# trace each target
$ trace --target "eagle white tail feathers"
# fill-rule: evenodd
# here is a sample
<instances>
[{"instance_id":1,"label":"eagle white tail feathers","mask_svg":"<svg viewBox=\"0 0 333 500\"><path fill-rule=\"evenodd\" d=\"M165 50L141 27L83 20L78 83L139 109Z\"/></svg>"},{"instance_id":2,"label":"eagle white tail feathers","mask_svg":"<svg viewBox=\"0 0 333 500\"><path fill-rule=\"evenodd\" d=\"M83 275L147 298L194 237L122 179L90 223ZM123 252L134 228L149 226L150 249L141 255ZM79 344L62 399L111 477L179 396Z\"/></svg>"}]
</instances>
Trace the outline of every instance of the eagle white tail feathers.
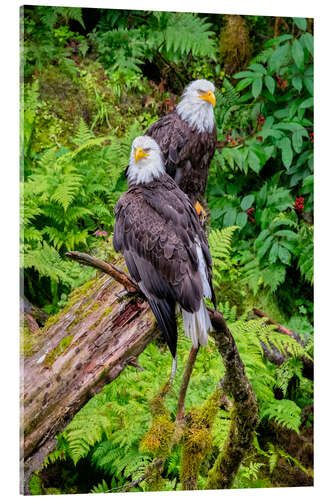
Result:
<instances>
[{"instance_id":1,"label":"eagle white tail feathers","mask_svg":"<svg viewBox=\"0 0 333 500\"><path fill-rule=\"evenodd\" d=\"M197 348L199 345L206 346L208 343L208 331L212 330L211 322L205 305L202 299L199 310L193 313L188 312L182 309L182 313L185 335L192 340L192 345Z\"/></svg>"},{"instance_id":2,"label":"eagle white tail feathers","mask_svg":"<svg viewBox=\"0 0 333 500\"><path fill-rule=\"evenodd\" d=\"M208 343L208 331L213 330L208 312L202 299L199 310L193 313L188 312L182 309L182 313L185 335L192 340L193 347L198 347L198 345L206 346ZM199 263L199 270L203 286L203 296L211 299L211 289L208 281L205 261L203 255L201 247L198 238L195 238L197 242L196 247Z\"/></svg>"}]
</instances>

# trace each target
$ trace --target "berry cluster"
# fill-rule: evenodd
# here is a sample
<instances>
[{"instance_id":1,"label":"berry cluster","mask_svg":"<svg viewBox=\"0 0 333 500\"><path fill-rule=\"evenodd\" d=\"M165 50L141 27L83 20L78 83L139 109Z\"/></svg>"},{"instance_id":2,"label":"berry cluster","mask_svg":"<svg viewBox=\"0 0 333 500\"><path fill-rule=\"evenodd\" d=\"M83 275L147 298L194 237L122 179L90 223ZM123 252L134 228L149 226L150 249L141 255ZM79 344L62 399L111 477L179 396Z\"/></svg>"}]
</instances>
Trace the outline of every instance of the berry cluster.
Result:
<instances>
[{"instance_id":1,"label":"berry cluster","mask_svg":"<svg viewBox=\"0 0 333 500\"><path fill-rule=\"evenodd\" d=\"M304 208L304 197L296 197L296 200L294 204L294 207L296 211L302 211Z\"/></svg>"},{"instance_id":2,"label":"berry cluster","mask_svg":"<svg viewBox=\"0 0 333 500\"><path fill-rule=\"evenodd\" d=\"M225 140L224 143L224 144L228 144L232 146L235 146L240 145L243 141L244 143L244 139L245 138L238 136L235 138L230 135L228 135Z\"/></svg>"},{"instance_id":3,"label":"berry cluster","mask_svg":"<svg viewBox=\"0 0 333 500\"><path fill-rule=\"evenodd\" d=\"M314 132L310 132L312 133L309 133L309 138L311 143L314 143Z\"/></svg>"},{"instance_id":4,"label":"berry cluster","mask_svg":"<svg viewBox=\"0 0 333 500\"><path fill-rule=\"evenodd\" d=\"M285 89L287 86L287 80L282 80L279 76L277 79L277 83L278 85L281 89Z\"/></svg>"},{"instance_id":5,"label":"berry cluster","mask_svg":"<svg viewBox=\"0 0 333 500\"><path fill-rule=\"evenodd\" d=\"M265 117L263 115L259 115L257 120L259 125L263 125L265 122Z\"/></svg>"},{"instance_id":6,"label":"berry cluster","mask_svg":"<svg viewBox=\"0 0 333 500\"><path fill-rule=\"evenodd\" d=\"M247 210L246 209L247 216L248 214L248 219L252 225L255 221L255 220L253 216L254 215L253 213L255 209L253 208L255 207L252 207Z\"/></svg>"},{"instance_id":7,"label":"berry cluster","mask_svg":"<svg viewBox=\"0 0 333 500\"><path fill-rule=\"evenodd\" d=\"M96 237L102 236L106 236L109 234L105 231L98 230L93 233Z\"/></svg>"},{"instance_id":8,"label":"berry cluster","mask_svg":"<svg viewBox=\"0 0 333 500\"><path fill-rule=\"evenodd\" d=\"M257 135L256 140L262 141L263 139L263 137L262 136L258 136Z\"/></svg>"}]
</instances>

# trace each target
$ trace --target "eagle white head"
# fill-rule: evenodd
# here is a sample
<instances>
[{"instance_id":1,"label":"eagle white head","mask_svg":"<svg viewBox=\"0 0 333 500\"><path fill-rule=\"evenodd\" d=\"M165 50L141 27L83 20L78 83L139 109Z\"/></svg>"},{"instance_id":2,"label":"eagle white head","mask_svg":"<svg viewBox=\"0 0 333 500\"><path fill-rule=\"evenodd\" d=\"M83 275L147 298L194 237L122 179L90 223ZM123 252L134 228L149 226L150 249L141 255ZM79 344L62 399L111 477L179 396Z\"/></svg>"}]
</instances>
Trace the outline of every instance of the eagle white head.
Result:
<instances>
[{"instance_id":1,"label":"eagle white head","mask_svg":"<svg viewBox=\"0 0 333 500\"><path fill-rule=\"evenodd\" d=\"M153 179L157 178L165 173L165 169L161 154L160 148L154 139L148 136L138 136L133 140L127 173L127 179L130 184L138 184L151 182Z\"/></svg>"},{"instance_id":2,"label":"eagle white head","mask_svg":"<svg viewBox=\"0 0 333 500\"><path fill-rule=\"evenodd\" d=\"M213 110L216 101L214 91L215 93L215 86L210 82L204 79L200 79L190 83L184 90L181 101L179 103L176 108L177 112L182 119L188 122L190 126L194 126L201 132L212 132L215 124L214 112Z\"/></svg>"}]
</instances>

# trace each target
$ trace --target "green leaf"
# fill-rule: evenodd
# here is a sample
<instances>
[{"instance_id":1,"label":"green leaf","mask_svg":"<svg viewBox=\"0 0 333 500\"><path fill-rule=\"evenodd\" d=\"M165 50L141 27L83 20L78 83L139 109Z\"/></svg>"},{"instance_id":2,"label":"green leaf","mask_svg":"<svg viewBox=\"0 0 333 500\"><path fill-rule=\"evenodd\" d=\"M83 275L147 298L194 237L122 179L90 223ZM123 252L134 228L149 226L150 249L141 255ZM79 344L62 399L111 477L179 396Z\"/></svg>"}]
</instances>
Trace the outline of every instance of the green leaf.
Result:
<instances>
[{"instance_id":1,"label":"green leaf","mask_svg":"<svg viewBox=\"0 0 333 500\"><path fill-rule=\"evenodd\" d=\"M266 75L264 78L265 84L267 88L272 95L274 94L275 86L275 81L270 75Z\"/></svg>"},{"instance_id":2,"label":"green leaf","mask_svg":"<svg viewBox=\"0 0 333 500\"><path fill-rule=\"evenodd\" d=\"M300 109L312 107L314 106L314 103L313 96L302 101L299 107Z\"/></svg>"},{"instance_id":3,"label":"green leaf","mask_svg":"<svg viewBox=\"0 0 333 500\"><path fill-rule=\"evenodd\" d=\"M280 245L281 245L286 248L292 253L295 253L296 249L297 251L297 246L296 241L290 241L282 240L281 242L280 240Z\"/></svg>"},{"instance_id":4,"label":"green leaf","mask_svg":"<svg viewBox=\"0 0 333 500\"><path fill-rule=\"evenodd\" d=\"M283 42L292 39L292 36L289 34L283 34L285 35L280 35L279 37L271 39L266 42L265 41L264 47L270 47L274 45L275 46L282 43Z\"/></svg>"},{"instance_id":5,"label":"green leaf","mask_svg":"<svg viewBox=\"0 0 333 500\"><path fill-rule=\"evenodd\" d=\"M253 78L246 78L240 81L239 81L235 88L236 91L240 91L247 87L248 86L253 82Z\"/></svg>"},{"instance_id":6,"label":"green leaf","mask_svg":"<svg viewBox=\"0 0 333 500\"><path fill-rule=\"evenodd\" d=\"M313 35L307 32L307 33L302 34L302 35L300 38L300 42L302 43L303 47L307 49L312 56L314 55L314 50Z\"/></svg>"},{"instance_id":7,"label":"green leaf","mask_svg":"<svg viewBox=\"0 0 333 500\"><path fill-rule=\"evenodd\" d=\"M255 79L252 84L252 92L253 96L255 99L260 95L262 88L262 86L263 82L261 77L260 77L256 79Z\"/></svg>"},{"instance_id":8,"label":"green leaf","mask_svg":"<svg viewBox=\"0 0 333 500\"><path fill-rule=\"evenodd\" d=\"M237 214L236 223L236 225L242 228L246 225L248 218L246 213L242 212Z\"/></svg>"},{"instance_id":9,"label":"green leaf","mask_svg":"<svg viewBox=\"0 0 333 500\"><path fill-rule=\"evenodd\" d=\"M254 195L251 194L244 197L241 202L241 208L244 212L245 211L251 207L254 201Z\"/></svg>"},{"instance_id":10,"label":"green leaf","mask_svg":"<svg viewBox=\"0 0 333 500\"><path fill-rule=\"evenodd\" d=\"M298 238L298 235L294 232L286 229L284 230L280 230L275 233L275 236L282 237L283 237L289 240L294 240L295 242Z\"/></svg>"},{"instance_id":11,"label":"green leaf","mask_svg":"<svg viewBox=\"0 0 333 500\"><path fill-rule=\"evenodd\" d=\"M308 193L312 192L314 183L314 176L312 175L308 175L304 180L302 186L302 190L303 188L304 193Z\"/></svg>"},{"instance_id":12,"label":"green leaf","mask_svg":"<svg viewBox=\"0 0 333 500\"><path fill-rule=\"evenodd\" d=\"M293 156L293 152L290 139L286 137L283 137L277 144L280 149L281 149L282 153L282 161L285 167L289 168L292 162Z\"/></svg>"},{"instance_id":13,"label":"green leaf","mask_svg":"<svg viewBox=\"0 0 333 500\"><path fill-rule=\"evenodd\" d=\"M224 227L229 227L235 225L235 223L237 215L237 210L233 208L232 208L225 213L223 221Z\"/></svg>"},{"instance_id":14,"label":"green leaf","mask_svg":"<svg viewBox=\"0 0 333 500\"><path fill-rule=\"evenodd\" d=\"M305 78L304 76L303 82L306 88L310 94L311 95L313 96L314 90L313 76L306 76Z\"/></svg>"},{"instance_id":15,"label":"green leaf","mask_svg":"<svg viewBox=\"0 0 333 500\"><path fill-rule=\"evenodd\" d=\"M264 229L264 230L260 232L259 236L256 238L255 243L254 245L256 249L261 245L258 244L262 241L270 234L268 229Z\"/></svg>"},{"instance_id":16,"label":"green leaf","mask_svg":"<svg viewBox=\"0 0 333 500\"><path fill-rule=\"evenodd\" d=\"M307 26L307 22L305 18L294 17L293 19L295 23L300 30L305 31Z\"/></svg>"},{"instance_id":17,"label":"green leaf","mask_svg":"<svg viewBox=\"0 0 333 500\"><path fill-rule=\"evenodd\" d=\"M301 130L305 130L303 126L298 123L294 121L289 121L291 122L283 122L275 124L273 127L278 129L291 131L292 132Z\"/></svg>"},{"instance_id":18,"label":"green leaf","mask_svg":"<svg viewBox=\"0 0 333 500\"><path fill-rule=\"evenodd\" d=\"M260 248L257 253L257 256L261 259L262 259L270 247L273 240L273 236L269 236L264 242L262 246Z\"/></svg>"},{"instance_id":19,"label":"green leaf","mask_svg":"<svg viewBox=\"0 0 333 500\"><path fill-rule=\"evenodd\" d=\"M257 77L256 76L254 72L250 71L243 71L239 72L234 75L233 74L233 78L239 79L241 78L245 78L247 77L252 79L252 80Z\"/></svg>"},{"instance_id":20,"label":"green leaf","mask_svg":"<svg viewBox=\"0 0 333 500\"><path fill-rule=\"evenodd\" d=\"M273 264L274 263L276 262L278 256L279 246L278 242L276 241L275 241L272 246L269 255L269 262Z\"/></svg>"},{"instance_id":21,"label":"green leaf","mask_svg":"<svg viewBox=\"0 0 333 500\"><path fill-rule=\"evenodd\" d=\"M294 60L297 67L301 70L303 70L304 66L304 51L302 46L298 39L295 39L292 44L292 49L291 49Z\"/></svg>"},{"instance_id":22,"label":"green leaf","mask_svg":"<svg viewBox=\"0 0 333 500\"><path fill-rule=\"evenodd\" d=\"M260 169L260 160L256 154L251 150L250 149L248 156L248 162L250 167L254 172L259 173Z\"/></svg>"},{"instance_id":23,"label":"green leaf","mask_svg":"<svg viewBox=\"0 0 333 500\"><path fill-rule=\"evenodd\" d=\"M257 73L266 74L267 72L267 71L263 65L258 63L254 63L249 66L250 67L248 68Z\"/></svg>"},{"instance_id":24,"label":"green leaf","mask_svg":"<svg viewBox=\"0 0 333 500\"><path fill-rule=\"evenodd\" d=\"M278 72L278 71L281 67L282 66L288 63L290 55L290 45L291 44L287 43L285 44L280 46L276 49L275 50L269 60L269 71L272 72Z\"/></svg>"},{"instance_id":25,"label":"green leaf","mask_svg":"<svg viewBox=\"0 0 333 500\"><path fill-rule=\"evenodd\" d=\"M278 256L280 260L283 264L289 265L290 264L291 256L290 252L284 247L280 245L278 249Z\"/></svg>"},{"instance_id":26,"label":"green leaf","mask_svg":"<svg viewBox=\"0 0 333 500\"><path fill-rule=\"evenodd\" d=\"M293 133L292 137L292 141L293 147L296 153L300 153L302 149L303 141L302 137L307 137L308 135L305 129L300 131L297 131Z\"/></svg>"},{"instance_id":27,"label":"green leaf","mask_svg":"<svg viewBox=\"0 0 333 500\"><path fill-rule=\"evenodd\" d=\"M297 76L292 78L292 84L296 90L301 91L302 87L302 78L299 76Z\"/></svg>"}]
</instances>

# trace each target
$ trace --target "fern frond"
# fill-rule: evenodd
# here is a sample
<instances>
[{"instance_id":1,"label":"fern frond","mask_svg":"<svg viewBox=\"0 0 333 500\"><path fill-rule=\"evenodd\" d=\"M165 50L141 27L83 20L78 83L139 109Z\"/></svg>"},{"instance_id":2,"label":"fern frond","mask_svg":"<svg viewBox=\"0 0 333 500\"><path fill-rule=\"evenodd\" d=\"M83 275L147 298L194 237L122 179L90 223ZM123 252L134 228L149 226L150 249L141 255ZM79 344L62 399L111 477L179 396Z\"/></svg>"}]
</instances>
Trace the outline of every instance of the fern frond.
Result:
<instances>
[{"instance_id":1,"label":"fern frond","mask_svg":"<svg viewBox=\"0 0 333 500\"><path fill-rule=\"evenodd\" d=\"M93 133L90 129L86 123L83 118L81 118L79 124L77 131L73 139L73 143L78 146L82 146L83 145L95 137Z\"/></svg>"},{"instance_id":2,"label":"fern frond","mask_svg":"<svg viewBox=\"0 0 333 500\"><path fill-rule=\"evenodd\" d=\"M259 63L266 63L271 55L274 51L274 47L270 47L265 49L256 56L251 60L250 64Z\"/></svg>"},{"instance_id":3,"label":"fern frond","mask_svg":"<svg viewBox=\"0 0 333 500\"><path fill-rule=\"evenodd\" d=\"M263 404L260 410L260 418L267 418L275 420L279 424L289 429L294 430L299 434L299 428L301 421L301 408L298 407L295 402L287 399L280 400L274 400L267 402Z\"/></svg>"},{"instance_id":4,"label":"fern frond","mask_svg":"<svg viewBox=\"0 0 333 500\"><path fill-rule=\"evenodd\" d=\"M168 52L182 56L189 54L191 52L195 56L207 56L211 59L216 60L216 45L213 37L214 32L210 31L211 25L207 23L205 18L199 18L196 14L188 13L167 13L167 26L164 33L167 53Z\"/></svg>"},{"instance_id":5,"label":"fern frond","mask_svg":"<svg viewBox=\"0 0 333 500\"><path fill-rule=\"evenodd\" d=\"M235 230L239 228L238 226L229 226L231 227L224 228L220 230L212 230L209 235L209 242L211 254L213 259L218 259L222 260L228 257L231 250L231 243L233 235Z\"/></svg>"}]
</instances>

